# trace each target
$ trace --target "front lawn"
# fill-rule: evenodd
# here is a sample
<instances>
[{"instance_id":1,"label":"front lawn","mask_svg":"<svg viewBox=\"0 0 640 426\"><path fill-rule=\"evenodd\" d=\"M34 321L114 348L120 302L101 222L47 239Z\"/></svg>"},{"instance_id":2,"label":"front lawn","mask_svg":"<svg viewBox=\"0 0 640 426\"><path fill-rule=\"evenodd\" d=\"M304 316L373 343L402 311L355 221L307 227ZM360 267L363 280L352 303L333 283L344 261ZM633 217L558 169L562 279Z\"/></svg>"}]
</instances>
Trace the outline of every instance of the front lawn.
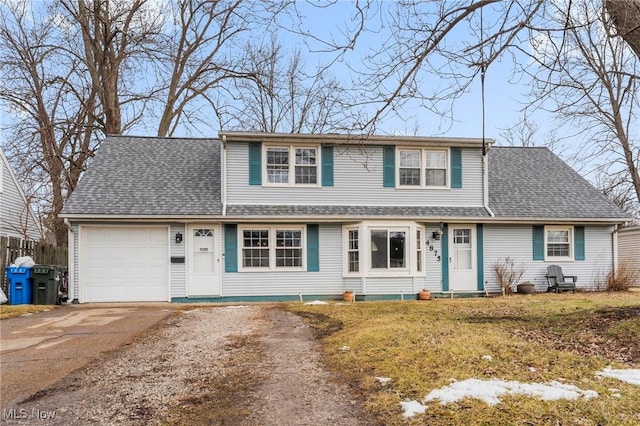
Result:
<instances>
[{"instance_id":1,"label":"front lawn","mask_svg":"<svg viewBox=\"0 0 640 426\"><path fill-rule=\"evenodd\" d=\"M474 425L548 424L577 425L640 425L640 385L598 376L605 368L639 370L640 366L640 296L636 293L579 293L464 299L440 299L428 301L333 303L326 305L289 304L288 309L306 318L312 325L321 342L327 364L364 396L366 408L385 424ZM423 400L428 393L468 379L481 379L474 382L482 388L492 380L523 383L525 388L530 384L551 384L584 392L574 399L543 400L538 397L516 394L499 396L500 402L490 405L473 396L444 404L439 399ZM427 411L403 418L402 401L416 401Z\"/></svg>"}]
</instances>

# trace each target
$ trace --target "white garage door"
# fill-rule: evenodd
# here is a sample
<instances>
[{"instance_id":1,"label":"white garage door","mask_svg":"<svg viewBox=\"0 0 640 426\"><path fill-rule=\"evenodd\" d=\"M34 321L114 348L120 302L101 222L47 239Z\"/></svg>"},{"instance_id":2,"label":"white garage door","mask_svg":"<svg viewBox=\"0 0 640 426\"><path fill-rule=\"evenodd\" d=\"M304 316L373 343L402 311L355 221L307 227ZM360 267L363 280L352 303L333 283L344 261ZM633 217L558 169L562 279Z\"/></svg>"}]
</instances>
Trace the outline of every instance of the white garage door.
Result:
<instances>
[{"instance_id":1,"label":"white garage door","mask_svg":"<svg viewBox=\"0 0 640 426\"><path fill-rule=\"evenodd\" d=\"M81 228L80 269L80 301L85 302L146 301L165 301L169 300L168 257L168 227L130 226L113 227L105 226L87 226Z\"/></svg>"}]
</instances>

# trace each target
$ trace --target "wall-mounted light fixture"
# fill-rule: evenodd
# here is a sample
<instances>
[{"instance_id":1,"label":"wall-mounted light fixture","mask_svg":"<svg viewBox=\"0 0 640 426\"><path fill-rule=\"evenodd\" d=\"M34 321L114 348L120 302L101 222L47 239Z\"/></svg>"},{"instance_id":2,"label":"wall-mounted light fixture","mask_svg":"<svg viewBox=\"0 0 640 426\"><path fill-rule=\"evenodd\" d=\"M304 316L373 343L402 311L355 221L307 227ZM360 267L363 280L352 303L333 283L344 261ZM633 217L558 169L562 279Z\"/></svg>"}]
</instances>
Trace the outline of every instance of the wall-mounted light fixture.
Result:
<instances>
[{"instance_id":1,"label":"wall-mounted light fixture","mask_svg":"<svg viewBox=\"0 0 640 426\"><path fill-rule=\"evenodd\" d=\"M443 224L444 223L440 222L440 226L438 230L437 230L432 233L432 237L436 240L440 240L440 239L444 232L443 231Z\"/></svg>"},{"instance_id":2,"label":"wall-mounted light fixture","mask_svg":"<svg viewBox=\"0 0 640 426\"><path fill-rule=\"evenodd\" d=\"M183 240L183 236L182 234L178 232L175 236L175 242L176 244L180 244Z\"/></svg>"}]
</instances>

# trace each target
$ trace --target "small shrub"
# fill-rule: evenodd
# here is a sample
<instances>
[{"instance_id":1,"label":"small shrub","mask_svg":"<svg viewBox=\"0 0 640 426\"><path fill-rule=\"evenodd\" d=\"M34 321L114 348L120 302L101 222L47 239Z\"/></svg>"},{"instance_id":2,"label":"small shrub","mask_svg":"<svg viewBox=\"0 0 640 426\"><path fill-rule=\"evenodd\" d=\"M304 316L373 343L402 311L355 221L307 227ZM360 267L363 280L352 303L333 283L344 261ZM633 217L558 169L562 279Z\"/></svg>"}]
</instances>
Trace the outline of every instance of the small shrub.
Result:
<instances>
[{"instance_id":1,"label":"small shrub","mask_svg":"<svg viewBox=\"0 0 640 426\"><path fill-rule=\"evenodd\" d=\"M494 265L494 273L497 282L501 287L503 294L507 295L513 293L517 285L526 269L523 263L516 265L514 260L510 257L506 257L498 260Z\"/></svg>"},{"instance_id":2,"label":"small shrub","mask_svg":"<svg viewBox=\"0 0 640 426\"><path fill-rule=\"evenodd\" d=\"M611 292L626 291L635 284L639 277L638 271L632 267L628 262L624 262L618 265L617 269L612 270L607 276L606 281L606 289Z\"/></svg>"}]
</instances>

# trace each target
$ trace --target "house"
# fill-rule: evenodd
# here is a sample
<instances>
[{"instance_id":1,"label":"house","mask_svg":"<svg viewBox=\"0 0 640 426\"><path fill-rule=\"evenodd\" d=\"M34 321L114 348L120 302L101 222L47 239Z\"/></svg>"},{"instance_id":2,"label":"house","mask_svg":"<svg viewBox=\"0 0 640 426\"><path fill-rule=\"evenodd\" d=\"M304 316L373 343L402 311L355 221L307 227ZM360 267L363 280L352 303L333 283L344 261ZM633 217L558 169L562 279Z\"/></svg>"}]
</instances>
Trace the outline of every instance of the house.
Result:
<instances>
[{"instance_id":1,"label":"house","mask_svg":"<svg viewBox=\"0 0 640 426\"><path fill-rule=\"evenodd\" d=\"M124 301L249 300L285 300L335 297L350 289L361 299L414 297L423 288L435 294L499 292L492 270L495 263L508 255L527 268L522 280L534 282L538 291L547 290L545 275L548 264L560 264L566 273L579 276L578 287L593 290L614 265L613 231L629 218L583 178L546 148L490 147L484 156L482 138L448 138L219 132L219 139L179 139L109 136L62 211L69 228L70 285L74 300L81 302Z\"/></svg>"},{"instance_id":2,"label":"house","mask_svg":"<svg viewBox=\"0 0 640 426\"><path fill-rule=\"evenodd\" d=\"M0 149L0 159L1 163L0 174L0 236L27 240L40 241L42 234L40 223L33 212L25 195L2 149Z\"/></svg>"},{"instance_id":3,"label":"house","mask_svg":"<svg viewBox=\"0 0 640 426\"><path fill-rule=\"evenodd\" d=\"M617 230L617 238L618 264L627 267L632 271L634 271L635 281L634 287L640 289L640 226L636 226L632 227L627 227Z\"/></svg>"}]
</instances>

